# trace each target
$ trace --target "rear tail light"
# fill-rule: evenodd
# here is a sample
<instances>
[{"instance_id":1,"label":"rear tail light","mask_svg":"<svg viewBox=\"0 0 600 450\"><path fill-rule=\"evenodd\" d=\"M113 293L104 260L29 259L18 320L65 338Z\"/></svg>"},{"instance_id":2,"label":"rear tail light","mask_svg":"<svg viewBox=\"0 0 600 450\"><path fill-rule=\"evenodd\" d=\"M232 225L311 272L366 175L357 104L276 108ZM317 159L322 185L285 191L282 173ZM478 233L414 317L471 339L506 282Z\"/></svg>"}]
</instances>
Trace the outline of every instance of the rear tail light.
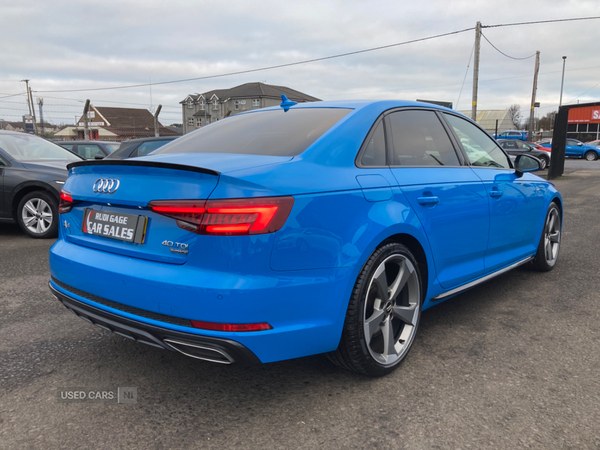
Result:
<instances>
[{"instance_id":1,"label":"rear tail light","mask_svg":"<svg viewBox=\"0 0 600 450\"><path fill-rule=\"evenodd\" d=\"M266 323L242 324L231 324L219 323L207 322L191 320L192 326L195 328L216 331L242 332L263 331L273 329L273 328L270 324Z\"/></svg>"},{"instance_id":2,"label":"rear tail light","mask_svg":"<svg viewBox=\"0 0 600 450\"><path fill-rule=\"evenodd\" d=\"M282 197L213 200L151 201L148 206L154 212L176 219L178 226L198 234L219 235L248 235L272 233L278 231L285 223L294 204L294 198L290 196Z\"/></svg>"},{"instance_id":3,"label":"rear tail light","mask_svg":"<svg viewBox=\"0 0 600 450\"><path fill-rule=\"evenodd\" d=\"M62 190L61 190L60 194L59 213L60 214L62 214L70 212L72 208L75 203L70 193L66 191Z\"/></svg>"}]
</instances>

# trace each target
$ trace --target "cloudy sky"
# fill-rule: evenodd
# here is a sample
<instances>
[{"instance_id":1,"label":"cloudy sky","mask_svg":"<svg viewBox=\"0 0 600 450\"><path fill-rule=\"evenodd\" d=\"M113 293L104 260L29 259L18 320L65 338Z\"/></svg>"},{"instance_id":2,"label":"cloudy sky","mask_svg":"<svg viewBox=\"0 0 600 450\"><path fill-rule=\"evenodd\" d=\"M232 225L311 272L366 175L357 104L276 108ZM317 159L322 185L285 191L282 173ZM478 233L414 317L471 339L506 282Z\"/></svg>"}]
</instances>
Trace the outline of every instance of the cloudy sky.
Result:
<instances>
[{"instance_id":1,"label":"cloudy sky","mask_svg":"<svg viewBox=\"0 0 600 450\"><path fill-rule=\"evenodd\" d=\"M324 100L359 99L429 99L453 102L455 109L470 110L472 90L472 54L475 32L471 30L443 37L322 61L250 73L217 77L212 76L324 57L409 41L471 28L480 20L484 26L534 21L600 16L600 0L432 0L358 1L352 0L286 1L124 0L37 1L19 2L0 0L0 119L18 122L27 110L25 94L25 84L19 80L29 78L35 97L43 97L45 118L52 123L72 123L82 112L84 99L90 98L93 105L150 108L162 103L161 123L181 123L181 101L189 94L256 81L288 86ZM556 109L559 101L563 56L567 56L563 102L600 101L600 20L483 28L483 34L502 52L519 59L541 52L537 99L541 104L539 116ZM478 109L505 109L515 103L528 112L531 96L535 58L516 60L502 55L482 38ZM200 77L214 77L202 80L122 89L90 90Z\"/></svg>"}]
</instances>

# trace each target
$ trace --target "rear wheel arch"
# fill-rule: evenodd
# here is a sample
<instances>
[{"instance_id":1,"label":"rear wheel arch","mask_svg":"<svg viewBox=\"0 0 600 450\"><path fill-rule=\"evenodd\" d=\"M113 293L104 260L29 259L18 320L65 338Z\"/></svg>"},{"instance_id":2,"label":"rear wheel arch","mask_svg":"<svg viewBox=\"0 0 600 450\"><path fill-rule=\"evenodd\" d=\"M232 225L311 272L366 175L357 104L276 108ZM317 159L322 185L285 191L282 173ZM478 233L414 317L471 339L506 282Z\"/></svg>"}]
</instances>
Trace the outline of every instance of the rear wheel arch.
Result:
<instances>
[{"instance_id":1,"label":"rear wheel arch","mask_svg":"<svg viewBox=\"0 0 600 450\"><path fill-rule=\"evenodd\" d=\"M426 298L429 281L429 266L427 256L423 247L419 240L409 234L400 233L390 236L377 246L377 248L392 242L401 244L407 247L411 252L417 261L422 278L422 282L423 286L421 286L423 299Z\"/></svg>"},{"instance_id":2,"label":"rear wheel arch","mask_svg":"<svg viewBox=\"0 0 600 450\"><path fill-rule=\"evenodd\" d=\"M18 222L17 212L19 203L23 197L32 192L39 191L44 193L50 196L56 200L57 204L60 202L60 198L58 194L48 186L41 183L34 183L32 184L28 184L24 186L18 187L13 194L12 198L10 202L11 208L11 215L16 222Z\"/></svg>"}]
</instances>

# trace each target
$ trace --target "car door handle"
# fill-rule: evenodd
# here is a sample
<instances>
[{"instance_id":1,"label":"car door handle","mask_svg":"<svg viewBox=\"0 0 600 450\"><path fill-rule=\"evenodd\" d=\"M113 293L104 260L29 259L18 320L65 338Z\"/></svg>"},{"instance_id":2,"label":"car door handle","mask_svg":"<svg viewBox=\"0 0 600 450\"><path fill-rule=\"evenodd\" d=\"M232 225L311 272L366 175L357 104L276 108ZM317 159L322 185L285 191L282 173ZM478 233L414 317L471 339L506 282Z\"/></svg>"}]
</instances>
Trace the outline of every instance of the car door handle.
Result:
<instances>
[{"instance_id":1,"label":"car door handle","mask_svg":"<svg viewBox=\"0 0 600 450\"><path fill-rule=\"evenodd\" d=\"M490 192L490 196L494 198L500 198L503 194L503 192L497 188L495 187L493 188L492 188Z\"/></svg>"},{"instance_id":2,"label":"car door handle","mask_svg":"<svg viewBox=\"0 0 600 450\"><path fill-rule=\"evenodd\" d=\"M434 205L438 203L439 203L439 198L436 196L422 196L424 197L419 197L417 198L417 202L422 205Z\"/></svg>"}]
</instances>

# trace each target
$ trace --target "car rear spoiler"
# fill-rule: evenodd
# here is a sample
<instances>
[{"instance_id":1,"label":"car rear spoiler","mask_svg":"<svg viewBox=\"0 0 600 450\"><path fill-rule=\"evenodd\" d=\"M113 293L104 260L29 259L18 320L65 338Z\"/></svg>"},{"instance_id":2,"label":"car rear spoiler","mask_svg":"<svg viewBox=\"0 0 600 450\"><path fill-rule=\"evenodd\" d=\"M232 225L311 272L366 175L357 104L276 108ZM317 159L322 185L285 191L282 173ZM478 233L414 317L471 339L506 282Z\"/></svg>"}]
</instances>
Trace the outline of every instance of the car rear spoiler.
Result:
<instances>
[{"instance_id":1,"label":"car rear spoiler","mask_svg":"<svg viewBox=\"0 0 600 450\"><path fill-rule=\"evenodd\" d=\"M212 175L219 176L220 172L213 170L200 167L178 164L164 162L148 161L124 160L108 160L105 159L101 160L90 160L80 161L68 164L67 167L69 170L76 167L89 166L100 166L104 165L111 166L133 166L152 167L197 172Z\"/></svg>"}]
</instances>

